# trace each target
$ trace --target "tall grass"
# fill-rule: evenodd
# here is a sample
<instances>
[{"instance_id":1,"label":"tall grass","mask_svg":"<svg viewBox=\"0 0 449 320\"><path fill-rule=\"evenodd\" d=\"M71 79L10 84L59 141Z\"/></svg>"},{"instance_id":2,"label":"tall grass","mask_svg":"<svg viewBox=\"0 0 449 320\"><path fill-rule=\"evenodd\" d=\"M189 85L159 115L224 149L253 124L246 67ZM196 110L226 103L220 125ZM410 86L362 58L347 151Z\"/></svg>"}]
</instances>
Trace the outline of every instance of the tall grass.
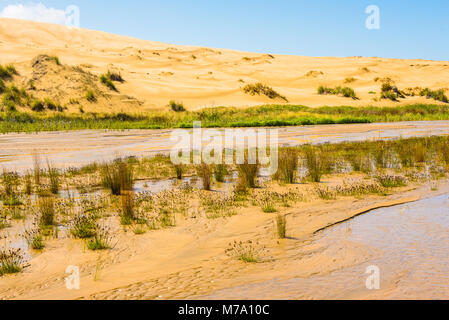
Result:
<instances>
[{"instance_id":1,"label":"tall grass","mask_svg":"<svg viewBox=\"0 0 449 320\"><path fill-rule=\"evenodd\" d=\"M55 201L53 197L41 197L38 201L38 208L40 216L40 225L45 227L46 226L51 226L55 224L55 218L56 214L55 205Z\"/></svg>"},{"instance_id":2,"label":"tall grass","mask_svg":"<svg viewBox=\"0 0 449 320\"><path fill-rule=\"evenodd\" d=\"M287 184L291 184L295 182L298 168L298 154L297 150L290 148L280 149L278 159L278 170L274 176L274 180L275 179L282 182Z\"/></svg>"},{"instance_id":3,"label":"tall grass","mask_svg":"<svg viewBox=\"0 0 449 320\"><path fill-rule=\"evenodd\" d=\"M304 149L304 155L306 162L309 176L312 182L321 182L321 178L323 174L323 165L322 160L320 156L320 150L313 146L306 146Z\"/></svg>"},{"instance_id":4,"label":"tall grass","mask_svg":"<svg viewBox=\"0 0 449 320\"><path fill-rule=\"evenodd\" d=\"M277 234L279 239L285 239L286 237L286 229L287 223L285 215L279 214L278 214L276 218L276 226Z\"/></svg>"},{"instance_id":5,"label":"tall grass","mask_svg":"<svg viewBox=\"0 0 449 320\"><path fill-rule=\"evenodd\" d=\"M185 169L185 165L183 164L174 164L174 168L176 175L176 176L178 180L182 180Z\"/></svg>"},{"instance_id":6,"label":"tall grass","mask_svg":"<svg viewBox=\"0 0 449 320\"><path fill-rule=\"evenodd\" d=\"M260 166L259 163L253 164L248 163L247 159L244 164L237 164L238 178L238 183L237 188L242 191L247 189L248 188L256 188L257 186L257 178Z\"/></svg>"},{"instance_id":7,"label":"tall grass","mask_svg":"<svg viewBox=\"0 0 449 320\"><path fill-rule=\"evenodd\" d=\"M211 189L212 179L211 181L212 175L212 169L210 165L205 163L196 166L197 175L201 178L201 179L203 187L203 190L210 191Z\"/></svg>"},{"instance_id":8,"label":"tall grass","mask_svg":"<svg viewBox=\"0 0 449 320\"><path fill-rule=\"evenodd\" d=\"M127 191L121 195L121 223L124 225L130 225L135 218L135 210L134 193L131 191Z\"/></svg>"},{"instance_id":9,"label":"tall grass","mask_svg":"<svg viewBox=\"0 0 449 320\"><path fill-rule=\"evenodd\" d=\"M229 172L228 173L228 168L226 164L218 164L214 166L214 176L216 181L221 183L225 182L225 179Z\"/></svg>"},{"instance_id":10,"label":"tall grass","mask_svg":"<svg viewBox=\"0 0 449 320\"><path fill-rule=\"evenodd\" d=\"M103 187L109 189L113 195L121 195L123 191L132 191L134 182L133 171L132 165L127 163L121 159L118 159L111 163L106 163L101 166L100 174Z\"/></svg>"},{"instance_id":11,"label":"tall grass","mask_svg":"<svg viewBox=\"0 0 449 320\"><path fill-rule=\"evenodd\" d=\"M60 175L58 169L55 168L51 166L51 165L47 160L47 172L50 182L50 192L55 195L56 195L59 193L60 185Z\"/></svg>"}]
</instances>

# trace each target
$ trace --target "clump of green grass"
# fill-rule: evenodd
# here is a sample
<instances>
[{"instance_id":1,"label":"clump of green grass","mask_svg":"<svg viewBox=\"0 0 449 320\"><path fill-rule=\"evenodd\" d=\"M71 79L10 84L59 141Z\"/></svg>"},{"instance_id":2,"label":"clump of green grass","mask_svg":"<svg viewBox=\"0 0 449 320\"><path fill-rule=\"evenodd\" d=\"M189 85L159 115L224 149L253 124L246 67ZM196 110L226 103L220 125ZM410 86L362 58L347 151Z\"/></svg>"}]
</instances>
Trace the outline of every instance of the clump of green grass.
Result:
<instances>
[{"instance_id":1,"label":"clump of green grass","mask_svg":"<svg viewBox=\"0 0 449 320\"><path fill-rule=\"evenodd\" d=\"M204 190L209 191L211 190L212 180L211 181L212 173L212 169L210 165L203 162L202 164L196 166L197 175L201 178L203 189Z\"/></svg>"},{"instance_id":2,"label":"clump of green grass","mask_svg":"<svg viewBox=\"0 0 449 320\"><path fill-rule=\"evenodd\" d=\"M34 250L41 250L45 248L45 244L43 238L41 230L39 227L37 227L32 229L25 231L24 237L29 247Z\"/></svg>"},{"instance_id":3,"label":"clump of green grass","mask_svg":"<svg viewBox=\"0 0 449 320\"><path fill-rule=\"evenodd\" d=\"M146 233L146 230L144 226L145 225L139 224L137 225L133 228L133 233L136 235L142 235Z\"/></svg>"},{"instance_id":4,"label":"clump of green grass","mask_svg":"<svg viewBox=\"0 0 449 320\"><path fill-rule=\"evenodd\" d=\"M185 165L181 163L182 164L175 164L173 165L175 170L176 176L178 180L182 180L184 172L185 172Z\"/></svg>"},{"instance_id":5,"label":"clump of green grass","mask_svg":"<svg viewBox=\"0 0 449 320\"><path fill-rule=\"evenodd\" d=\"M23 254L21 249L11 249L7 250L0 250L0 277L9 274L13 274L21 272L23 268L24 261Z\"/></svg>"},{"instance_id":6,"label":"clump of green grass","mask_svg":"<svg viewBox=\"0 0 449 320\"><path fill-rule=\"evenodd\" d=\"M404 94L395 86L394 87L393 82L390 78L386 78L382 80L381 91L381 99L388 99L394 101L398 101L398 98L405 98Z\"/></svg>"},{"instance_id":7,"label":"clump of green grass","mask_svg":"<svg viewBox=\"0 0 449 320\"><path fill-rule=\"evenodd\" d=\"M288 148L279 150L278 163L278 170L274 176L274 180L275 179L282 182L287 184L291 184L295 182L298 168L298 153L296 149Z\"/></svg>"},{"instance_id":8,"label":"clump of green grass","mask_svg":"<svg viewBox=\"0 0 449 320\"><path fill-rule=\"evenodd\" d=\"M55 201L53 197L41 197L38 201L38 209L40 216L40 225L44 227L51 226L53 226L55 223L56 210L55 209Z\"/></svg>"},{"instance_id":9,"label":"clump of green grass","mask_svg":"<svg viewBox=\"0 0 449 320\"><path fill-rule=\"evenodd\" d=\"M234 195L219 195L208 193L200 193L200 201L201 205L205 210L207 219L215 219L223 217L227 217L235 215L235 209L237 205L235 199Z\"/></svg>"},{"instance_id":10,"label":"clump of green grass","mask_svg":"<svg viewBox=\"0 0 449 320\"><path fill-rule=\"evenodd\" d=\"M308 171L308 175L312 181L317 183L321 182L321 178L324 173L325 169L326 161L327 160L323 152L319 149L311 145L305 146L303 150L306 163Z\"/></svg>"},{"instance_id":11,"label":"clump of green grass","mask_svg":"<svg viewBox=\"0 0 449 320\"><path fill-rule=\"evenodd\" d=\"M346 79L345 77L344 83L349 84L349 83L353 83L353 82L357 81L357 79L353 77L347 77Z\"/></svg>"},{"instance_id":12,"label":"clump of green grass","mask_svg":"<svg viewBox=\"0 0 449 320\"><path fill-rule=\"evenodd\" d=\"M86 240L86 246L89 250L96 251L110 249L112 246L112 238L110 230L106 227L99 227L94 237L90 239Z\"/></svg>"},{"instance_id":13,"label":"clump of green grass","mask_svg":"<svg viewBox=\"0 0 449 320\"><path fill-rule=\"evenodd\" d=\"M238 180L237 188L243 191L249 188L254 188L258 187L256 182L260 166L258 162L257 162L253 164L248 162L250 161L246 160L245 159L245 163L241 164L237 164Z\"/></svg>"},{"instance_id":14,"label":"clump of green grass","mask_svg":"<svg viewBox=\"0 0 449 320\"><path fill-rule=\"evenodd\" d=\"M383 175L378 175L377 174L376 179L383 187L388 188L393 188L402 187L407 185L407 180L406 178L402 176L385 174Z\"/></svg>"},{"instance_id":15,"label":"clump of green grass","mask_svg":"<svg viewBox=\"0 0 449 320\"><path fill-rule=\"evenodd\" d=\"M169 102L169 105L172 111L177 112L185 112L186 110L183 104L179 102L173 100Z\"/></svg>"},{"instance_id":16,"label":"clump of green grass","mask_svg":"<svg viewBox=\"0 0 449 320\"><path fill-rule=\"evenodd\" d=\"M432 98L432 99L446 103L448 103L449 102L448 98L445 93L445 90L443 89L436 90L432 90L428 88L424 88L426 89L422 89L420 93L420 96L424 96L428 98L428 99Z\"/></svg>"},{"instance_id":17,"label":"clump of green grass","mask_svg":"<svg viewBox=\"0 0 449 320\"><path fill-rule=\"evenodd\" d=\"M136 217L135 210L135 204L134 195L132 191L127 191L121 195L121 215L120 213L121 220L121 224L124 225L130 225L134 221Z\"/></svg>"},{"instance_id":18,"label":"clump of green grass","mask_svg":"<svg viewBox=\"0 0 449 320\"><path fill-rule=\"evenodd\" d=\"M274 213L278 211L273 202L271 201L266 201L261 204L261 208L264 213Z\"/></svg>"},{"instance_id":19,"label":"clump of green grass","mask_svg":"<svg viewBox=\"0 0 449 320\"><path fill-rule=\"evenodd\" d=\"M1 65L0 66L0 80L7 80L18 74L18 73L14 65L10 64L5 66Z\"/></svg>"},{"instance_id":20,"label":"clump of green grass","mask_svg":"<svg viewBox=\"0 0 449 320\"><path fill-rule=\"evenodd\" d=\"M344 97L355 99L357 99L357 96L353 88L347 87L341 87L339 86L335 88L331 88L322 86L318 86L317 93L321 95L325 95L329 94L334 95L340 95Z\"/></svg>"},{"instance_id":21,"label":"clump of green grass","mask_svg":"<svg viewBox=\"0 0 449 320\"><path fill-rule=\"evenodd\" d=\"M121 75L121 74L116 72L112 72L108 70L107 75L106 73L107 78L108 78L113 81L122 83L123 82L125 81Z\"/></svg>"},{"instance_id":22,"label":"clump of green grass","mask_svg":"<svg viewBox=\"0 0 449 320\"><path fill-rule=\"evenodd\" d=\"M225 164L218 164L214 166L214 176L216 181L220 183L226 182L225 181L226 176L229 174L228 166Z\"/></svg>"},{"instance_id":23,"label":"clump of green grass","mask_svg":"<svg viewBox=\"0 0 449 320\"><path fill-rule=\"evenodd\" d=\"M8 172L4 169L1 177L2 179L3 190L2 194L2 198L4 205L14 206L21 204L18 197L18 192L17 188L20 183L20 179L19 175L15 172Z\"/></svg>"},{"instance_id":24,"label":"clump of green grass","mask_svg":"<svg viewBox=\"0 0 449 320\"><path fill-rule=\"evenodd\" d=\"M276 226L277 234L279 239L285 239L286 237L286 231L287 223L285 215L278 214L276 218Z\"/></svg>"},{"instance_id":25,"label":"clump of green grass","mask_svg":"<svg viewBox=\"0 0 449 320\"><path fill-rule=\"evenodd\" d=\"M45 103L38 99L34 99L31 103L31 110L35 112L41 112L45 110Z\"/></svg>"},{"instance_id":26,"label":"clump of green grass","mask_svg":"<svg viewBox=\"0 0 449 320\"><path fill-rule=\"evenodd\" d=\"M23 179L24 181L24 187L23 187L25 194L29 196L30 195L32 194L32 177L31 173L27 172L24 177Z\"/></svg>"},{"instance_id":27,"label":"clump of green grass","mask_svg":"<svg viewBox=\"0 0 449 320\"><path fill-rule=\"evenodd\" d=\"M96 101L97 100L95 95L93 91L94 90L87 90L85 96L88 101L92 103Z\"/></svg>"},{"instance_id":28,"label":"clump of green grass","mask_svg":"<svg viewBox=\"0 0 449 320\"><path fill-rule=\"evenodd\" d=\"M245 242L240 241L240 242L235 241L229 244L229 248L224 252L229 256L237 259L243 262L248 263L256 263L260 262L263 254L266 250L266 248L250 240Z\"/></svg>"},{"instance_id":29,"label":"clump of green grass","mask_svg":"<svg viewBox=\"0 0 449 320\"><path fill-rule=\"evenodd\" d=\"M60 60L58 56L52 56L50 57L54 62L55 64L59 66L61 65Z\"/></svg>"},{"instance_id":30,"label":"clump of green grass","mask_svg":"<svg viewBox=\"0 0 449 320\"><path fill-rule=\"evenodd\" d=\"M93 217L83 214L74 217L70 223L70 227L69 228L70 232L75 238L80 239L85 239L93 237L96 233L97 228L95 219L93 219Z\"/></svg>"},{"instance_id":31,"label":"clump of green grass","mask_svg":"<svg viewBox=\"0 0 449 320\"><path fill-rule=\"evenodd\" d=\"M249 84L243 88L244 92L253 96L258 95L264 95L271 99L281 99L285 101L286 102L288 102L288 99L277 92L270 87L265 85L261 83L257 83L255 84Z\"/></svg>"},{"instance_id":32,"label":"clump of green grass","mask_svg":"<svg viewBox=\"0 0 449 320\"><path fill-rule=\"evenodd\" d=\"M103 164L101 167L100 172L102 184L103 187L110 189L113 195L121 195L123 191L132 191L134 182L133 170L132 166L121 159L118 159L113 162L108 164Z\"/></svg>"},{"instance_id":33,"label":"clump of green grass","mask_svg":"<svg viewBox=\"0 0 449 320\"><path fill-rule=\"evenodd\" d=\"M321 185L316 185L315 188L315 190L317 194L319 197L320 198L324 200L335 200L336 198L336 193L333 189L328 187L329 186Z\"/></svg>"},{"instance_id":34,"label":"clump of green grass","mask_svg":"<svg viewBox=\"0 0 449 320\"><path fill-rule=\"evenodd\" d=\"M56 195L59 193L60 187L60 174L58 170L56 168L52 167L50 163L48 161L47 164L47 174L49 178L50 182L50 192L55 195Z\"/></svg>"},{"instance_id":35,"label":"clump of green grass","mask_svg":"<svg viewBox=\"0 0 449 320\"><path fill-rule=\"evenodd\" d=\"M110 90L117 91L117 89L115 85L111 79L107 74L102 74L100 77L100 82L107 86Z\"/></svg>"}]
</instances>

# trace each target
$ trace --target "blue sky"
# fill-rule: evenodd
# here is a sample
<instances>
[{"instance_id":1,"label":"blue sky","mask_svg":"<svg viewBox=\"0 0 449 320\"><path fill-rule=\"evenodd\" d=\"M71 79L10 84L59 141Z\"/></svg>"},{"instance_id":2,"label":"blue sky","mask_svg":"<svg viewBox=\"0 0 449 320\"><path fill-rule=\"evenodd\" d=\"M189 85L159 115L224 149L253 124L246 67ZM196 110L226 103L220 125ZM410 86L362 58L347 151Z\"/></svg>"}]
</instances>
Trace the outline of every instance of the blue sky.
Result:
<instances>
[{"instance_id":1,"label":"blue sky","mask_svg":"<svg viewBox=\"0 0 449 320\"><path fill-rule=\"evenodd\" d=\"M81 27L167 43L205 46L219 48L227 48L247 51L312 56L374 56L396 58L418 58L438 60L449 60L449 20L447 16L449 12L449 0L430 0L426 1L410 0L262 0L159 0L138 0L116 1L94 0L14 1L0 0L0 11L8 5L19 4L41 3L48 8L62 9L71 4L79 6ZM368 5L377 5L380 9L380 30L369 30L364 26L368 15L364 12Z\"/></svg>"}]
</instances>

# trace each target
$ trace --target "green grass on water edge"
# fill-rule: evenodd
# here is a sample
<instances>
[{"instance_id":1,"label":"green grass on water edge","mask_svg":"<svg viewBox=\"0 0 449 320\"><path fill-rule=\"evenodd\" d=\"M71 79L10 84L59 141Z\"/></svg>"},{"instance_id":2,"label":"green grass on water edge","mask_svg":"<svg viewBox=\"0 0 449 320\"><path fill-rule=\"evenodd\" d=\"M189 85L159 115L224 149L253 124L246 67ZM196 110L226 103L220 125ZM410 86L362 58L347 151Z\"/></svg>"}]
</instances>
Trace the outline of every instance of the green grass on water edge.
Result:
<instances>
[{"instance_id":1,"label":"green grass on water edge","mask_svg":"<svg viewBox=\"0 0 449 320\"><path fill-rule=\"evenodd\" d=\"M413 105L390 107L351 107L347 106L314 108L297 105L267 105L243 109L231 107L210 108L192 112L180 112L166 111L150 112L143 114L127 114L123 113L109 114L88 113L76 115L58 113L46 114L13 112L7 113L0 113L0 133L21 132L60 131L94 129L120 130L139 129L192 128L194 121L201 121L203 128L270 127L316 125L369 123L384 122L415 121L449 120L449 105L417 104Z\"/></svg>"}]
</instances>

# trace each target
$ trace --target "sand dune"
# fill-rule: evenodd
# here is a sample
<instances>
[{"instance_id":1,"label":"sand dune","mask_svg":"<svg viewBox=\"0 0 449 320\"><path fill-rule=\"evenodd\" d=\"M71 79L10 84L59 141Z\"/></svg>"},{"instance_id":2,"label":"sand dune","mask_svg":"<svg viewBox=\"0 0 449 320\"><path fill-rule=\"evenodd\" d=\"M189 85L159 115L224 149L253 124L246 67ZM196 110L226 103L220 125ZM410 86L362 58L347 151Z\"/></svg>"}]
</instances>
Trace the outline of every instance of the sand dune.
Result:
<instances>
[{"instance_id":1,"label":"sand dune","mask_svg":"<svg viewBox=\"0 0 449 320\"><path fill-rule=\"evenodd\" d=\"M0 64L15 63L20 75L13 80L25 86L36 72L30 62L39 54L57 55L63 65L53 75L40 78L36 81L37 97L49 96L67 106L72 111L77 111L79 106L68 104L70 99L78 99L85 111L130 111L135 112L166 108L170 100L182 101L188 109L195 110L205 107L222 106L248 106L272 103L283 103L281 99L271 101L268 97L246 95L242 89L245 85L260 82L272 87L282 95L286 96L290 103L310 106L365 105L385 105L435 102L421 97L410 97L398 103L372 100L378 95L380 84L375 78L391 77L400 89L411 87L428 87L436 89L449 87L449 61L399 60L373 57L369 58L357 57L340 58L324 57L307 57L244 52L222 49L214 49L190 46L180 46L148 41L83 29L69 29L63 26L10 19L0 19ZM318 85L335 86L347 85L354 88L360 100L356 100L335 96L323 96L316 93ZM111 91L99 82L97 77L109 69L119 71L126 81L117 85L118 92ZM85 101L85 90L92 85L101 98L95 104ZM79 73L85 73L93 76L94 82L79 82ZM351 84L345 84L345 78L355 78Z\"/></svg>"}]
</instances>

